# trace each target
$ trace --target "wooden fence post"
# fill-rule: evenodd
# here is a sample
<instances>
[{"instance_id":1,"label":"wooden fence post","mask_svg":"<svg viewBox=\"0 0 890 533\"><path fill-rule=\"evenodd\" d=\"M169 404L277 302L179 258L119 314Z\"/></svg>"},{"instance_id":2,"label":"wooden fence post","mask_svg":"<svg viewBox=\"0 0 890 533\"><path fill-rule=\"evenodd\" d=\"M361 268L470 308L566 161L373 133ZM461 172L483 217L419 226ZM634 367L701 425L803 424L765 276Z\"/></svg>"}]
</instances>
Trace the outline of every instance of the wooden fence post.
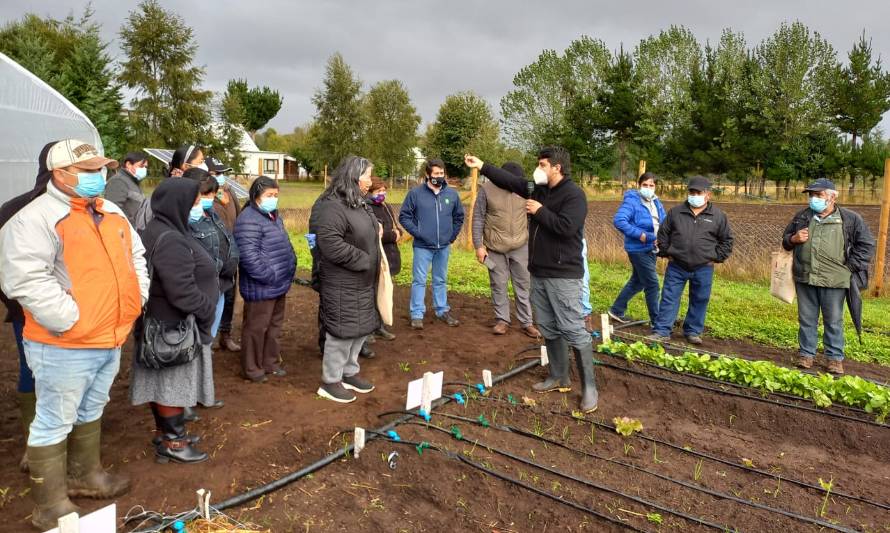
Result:
<instances>
[{"instance_id":1,"label":"wooden fence post","mask_svg":"<svg viewBox=\"0 0 890 533\"><path fill-rule=\"evenodd\" d=\"M879 229L877 238L878 242L875 269L875 273L874 296L879 296L883 288L884 283L887 248L888 230L888 224L890 224L890 158L885 159L885 169L883 181L883 191L881 205Z\"/></svg>"},{"instance_id":2,"label":"wooden fence post","mask_svg":"<svg viewBox=\"0 0 890 533\"><path fill-rule=\"evenodd\" d=\"M639 161L638 174L638 178L643 175L646 171L646 160L641 160Z\"/></svg>"},{"instance_id":3,"label":"wooden fence post","mask_svg":"<svg viewBox=\"0 0 890 533\"><path fill-rule=\"evenodd\" d=\"M467 215L465 218L465 226L467 230L467 240L466 245L468 249L473 250L472 228L473 222L473 211L477 196L477 192L479 171L477 168L471 168L471 190L469 206Z\"/></svg>"}]
</instances>

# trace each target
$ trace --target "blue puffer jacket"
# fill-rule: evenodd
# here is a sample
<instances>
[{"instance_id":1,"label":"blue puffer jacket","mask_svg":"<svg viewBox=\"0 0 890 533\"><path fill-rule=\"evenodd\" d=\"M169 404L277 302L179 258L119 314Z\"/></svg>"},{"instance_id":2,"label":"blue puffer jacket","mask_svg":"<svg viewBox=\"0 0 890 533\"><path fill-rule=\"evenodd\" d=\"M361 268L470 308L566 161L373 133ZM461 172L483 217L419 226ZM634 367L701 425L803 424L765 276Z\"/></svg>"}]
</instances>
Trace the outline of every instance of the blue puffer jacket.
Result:
<instances>
[{"instance_id":1,"label":"blue puffer jacket","mask_svg":"<svg viewBox=\"0 0 890 533\"><path fill-rule=\"evenodd\" d=\"M643 199L637 189L630 189L625 192L623 201L613 218L614 227L622 233L625 238L624 247L627 252L635 253L653 251L657 238L650 211L643 203ZM664 222L666 214L662 204L656 197L654 201L658 214L659 223ZM646 233L646 243L640 242L641 233Z\"/></svg>"},{"instance_id":2,"label":"blue puffer jacket","mask_svg":"<svg viewBox=\"0 0 890 533\"><path fill-rule=\"evenodd\" d=\"M275 210L272 215L264 214L254 205L249 205L237 218L234 229L234 235L240 254L240 273L239 286L241 294L245 301L258 301L275 299L287 293L293 281L296 268L296 255L282 221Z\"/></svg>"},{"instance_id":3,"label":"blue puffer jacket","mask_svg":"<svg viewBox=\"0 0 890 533\"><path fill-rule=\"evenodd\" d=\"M399 216L399 221L406 231L414 237L414 247L430 249L439 249L447 247L459 236L464 220L464 210L457 191L445 184L437 196L425 183L412 189L407 195L402 204Z\"/></svg>"}]
</instances>

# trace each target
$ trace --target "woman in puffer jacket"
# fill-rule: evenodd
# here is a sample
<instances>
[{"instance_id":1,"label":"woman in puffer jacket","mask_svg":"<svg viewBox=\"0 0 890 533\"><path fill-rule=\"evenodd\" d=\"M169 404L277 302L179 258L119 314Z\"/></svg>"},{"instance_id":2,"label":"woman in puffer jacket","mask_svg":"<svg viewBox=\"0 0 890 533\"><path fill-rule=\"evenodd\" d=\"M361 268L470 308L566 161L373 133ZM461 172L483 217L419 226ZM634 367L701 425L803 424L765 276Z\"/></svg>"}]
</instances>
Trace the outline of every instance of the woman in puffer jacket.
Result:
<instances>
[{"instance_id":1,"label":"woman in puffer jacket","mask_svg":"<svg viewBox=\"0 0 890 533\"><path fill-rule=\"evenodd\" d=\"M255 179L249 190L249 200L236 220L234 235L240 254L240 273L239 288L244 301L242 332L242 370L245 377L256 383L268 381L266 375L283 376L287 374L279 364L280 352L279 338L285 314L286 296L292 283L296 269L296 255L278 212L279 187L276 181L266 176L261 176Z\"/></svg>"},{"instance_id":2,"label":"woman in puffer jacket","mask_svg":"<svg viewBox=\"0 0 890 533\"><path fill-rule=\"evenodd\" d=\"M315 234L314 266L313 271L317 273L320 298L326 335L323 357L322 384L316 393L324 398L341 403L348 403L357 399L353 391L369 394L375 387L359 375L358 355L366 338L379 328L381 323L376 300L376 290L381 261L380 246L381 226L363 198L370 188L373 165L366 158L347 156L333 173L331 184L313 205L309 222L309 232Z\"/></svg>"}]
</instances>

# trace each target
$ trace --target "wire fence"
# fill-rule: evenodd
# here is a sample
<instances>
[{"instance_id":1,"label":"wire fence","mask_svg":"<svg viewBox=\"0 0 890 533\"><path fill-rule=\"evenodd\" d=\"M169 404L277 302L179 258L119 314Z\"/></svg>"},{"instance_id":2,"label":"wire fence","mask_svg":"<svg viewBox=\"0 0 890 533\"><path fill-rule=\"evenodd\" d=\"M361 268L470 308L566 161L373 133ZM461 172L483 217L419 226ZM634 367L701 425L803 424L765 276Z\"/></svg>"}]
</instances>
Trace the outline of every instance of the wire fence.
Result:
<instances>
[{"instance_id":1,"label":"wire fence","mask_svg":"<svg viewBox=\"0 0 890 533\"><path fill-rule=\"evenodd\" d=\"M774 204L770 205L725 203L718 206L726 212L734 235L733 252L727 262L717 267L719 273L731 279L760 281L770 279L770 253L780 249L782 233L793 216L803 206L794 204ZM612 218L619 205L618 201L596 201L589 204L585 228L589 259L608 263L627 263L627 258L623 246L623 236L613 227ZM309 209L283 209L282 214L286 228L293 232L304 232L308 229ZM853 209L861 214L873 235L877 235L880 210L878 206L858 206ZM469 238L469 228L466 223L458 242L466 244ZM890 249L888 249L884 277L885 281L890 279ZM668 202L665 206L666 210L677 204ZM394 203L393 208L397 212L400 206Z\"/></svg>"}]
</instances>

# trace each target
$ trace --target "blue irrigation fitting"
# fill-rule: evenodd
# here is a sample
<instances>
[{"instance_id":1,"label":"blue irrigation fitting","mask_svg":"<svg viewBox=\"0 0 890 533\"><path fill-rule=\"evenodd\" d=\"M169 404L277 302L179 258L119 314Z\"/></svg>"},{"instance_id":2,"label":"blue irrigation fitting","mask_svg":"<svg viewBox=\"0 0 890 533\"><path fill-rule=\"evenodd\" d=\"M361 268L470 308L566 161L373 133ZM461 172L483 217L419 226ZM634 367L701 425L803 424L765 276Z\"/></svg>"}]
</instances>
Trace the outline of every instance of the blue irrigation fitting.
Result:
<instances>
[{"instance_id":1,"label":"blue irrigation fitting","mask_svg":"<svg viewBox=\"0 0 890 533\"><path fill-rule=\"evenodd\" d=\"M486 391L486 390L485 386L481 383L477 383L475 386L479 393L484 395Z\"/></svg>"},{"instance_id":2,"label":"blue irrigation fitting","mask_svg":"<svg viewBox=\"0 0 890 533\"><path fill-rule=\"evenodd\" d=\"M602 338L601 337L601 332L598 330L594 330L591 334L593 338L598 339Z\"/></svg>"},{"instance_id":3,"label":"blue irrigation fitting","mask_svg":"<svg viewBox=\"0 0 890 533\"><path fill-rule=\"evenodd\" d=\"M389 430L386 434L391 440L396 441L401 441L401 439L397 432L393 430Z\"/></svg>"},{"instance_id":4,"label":"blue irrigation fitting","mask_svg":"<svg viewBox=\"0 0 890 533\"><path fill-rule=\"evenodd\" d=\"M454 400L460 405L465 405L465 400L462 394L460 393L455 393L453 396Z\"/></svg>"},{"instance_id":5,"label":"blue irrigation fitting","mask_svg":"<svg viewBox=\"0 0 890 533\"><path fill-rule=\"evenodd\" d=\"M419 409L418 412L418 416L422 418L427 422L430 422L432 416L423 409Z\"/></svg>"},{"instance_id":6,"label":"blue irrigation fitting","mask_svg":"<svg viewBox=\"0 0 890 533\"><path fill-rule=\"evenodd\" d=\"M183 521L179 520L178 520L174 522L173 527L174 531L177 532L185 531L185 525Z\"/></svg>"}]
</instances>

